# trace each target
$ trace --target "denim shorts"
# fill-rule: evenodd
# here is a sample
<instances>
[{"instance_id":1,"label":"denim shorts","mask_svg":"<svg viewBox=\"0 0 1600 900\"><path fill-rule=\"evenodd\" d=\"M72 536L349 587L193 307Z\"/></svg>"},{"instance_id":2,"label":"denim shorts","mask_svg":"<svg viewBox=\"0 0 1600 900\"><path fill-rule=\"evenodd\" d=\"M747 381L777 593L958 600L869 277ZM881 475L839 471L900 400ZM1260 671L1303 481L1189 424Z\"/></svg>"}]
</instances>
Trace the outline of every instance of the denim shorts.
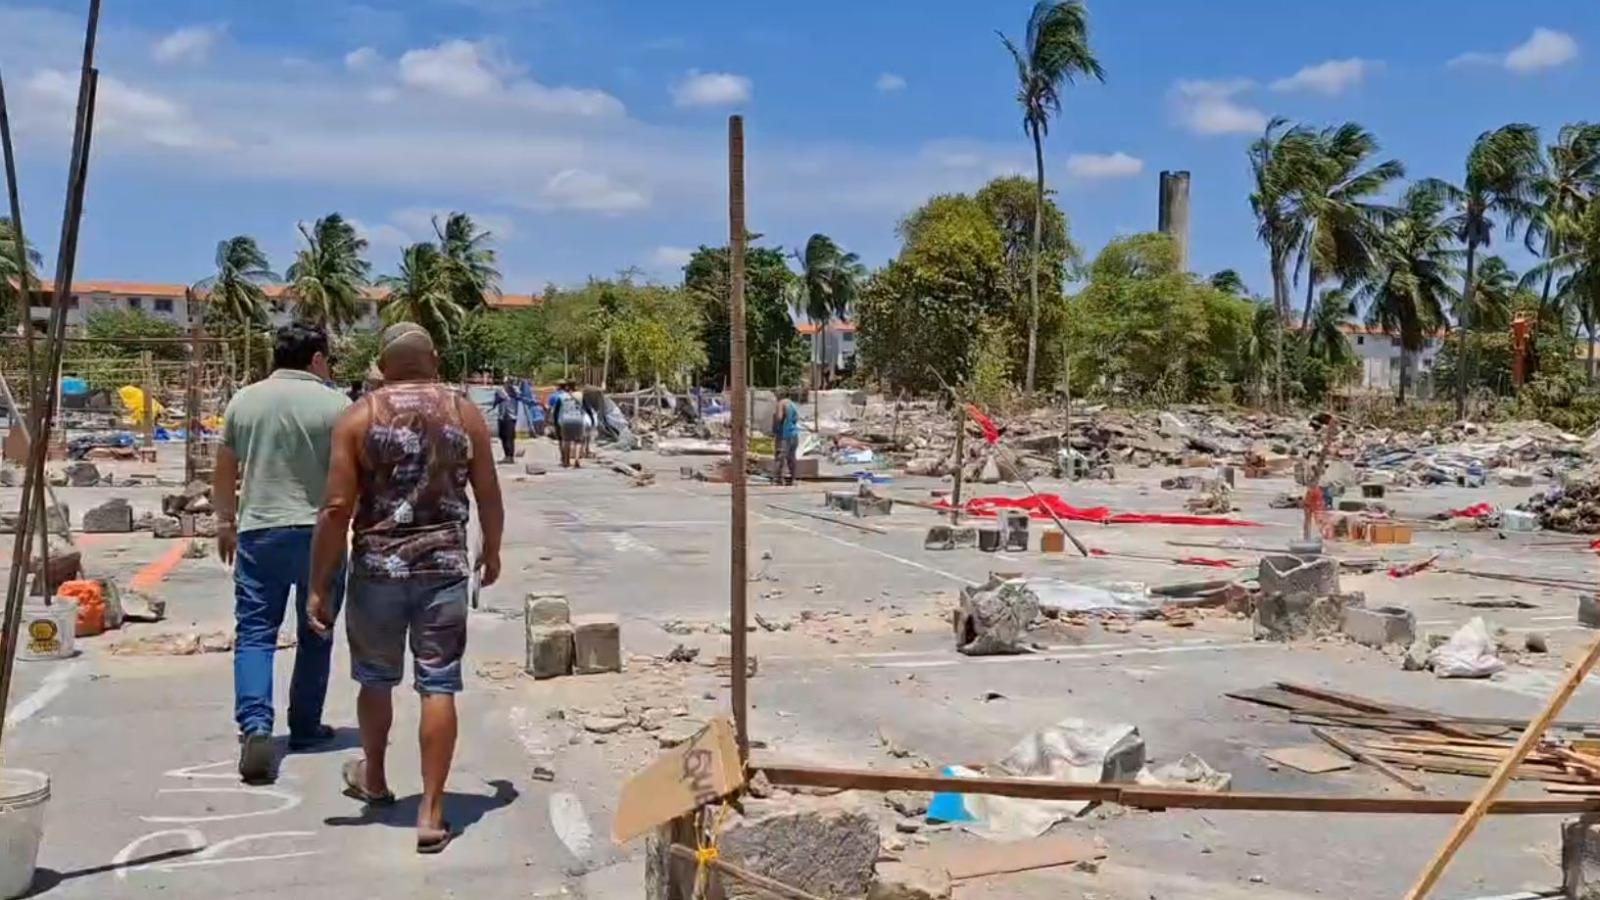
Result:
<instances>
[{"instance_id":1,"label":"denim shorts","mask_svg":"<svg viewBox=\"0 0 1600 900\"><path fill-rule=\"evenodd\" d=\"M419 694L456 694L463 686L461 666L467 637L469 579L459 576L423 576L401 579L378 579L351 574L345 602L353 678L363 686L394 687L401 683L408 635L413 662L413 686Z\"/></svg>"}]
</instances>

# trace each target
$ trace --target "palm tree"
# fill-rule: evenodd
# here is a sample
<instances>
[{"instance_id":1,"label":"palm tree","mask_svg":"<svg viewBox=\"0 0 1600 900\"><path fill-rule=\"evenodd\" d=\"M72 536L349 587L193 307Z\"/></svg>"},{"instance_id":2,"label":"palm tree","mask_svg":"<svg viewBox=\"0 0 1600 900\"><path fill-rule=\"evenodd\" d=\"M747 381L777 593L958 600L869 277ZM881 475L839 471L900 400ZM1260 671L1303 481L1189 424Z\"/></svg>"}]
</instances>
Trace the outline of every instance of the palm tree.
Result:
<instances>
[{"instance_id":1,"label":"palm tree","mask_svg":"<svg viewBox=\"0 0 1600 900\"><path fill-rule=\"evenodd\" d=\"M1221 270L1213 274L1209 279L1209 285L1214 289L1236 296L1246 296L1249 292L1242 278L1236 270L1230 268Z\"/></svg>"},{"instance_id":2,"label":"palm tree","mask_svg":"<svg viewBox=\"0 0 1600 900\"><path fill-rule=\"evenodd\" d=\"M195 284L195 292L207 294L211 311L224 322L243 329L244 382L250 382L253 370L252 337L254 332L268 323L267 302L262 285L279 279L270 269L267 257L252 236L240 235L218 242L215 253L216 273Z\"/></svg>"},{"instance_id":3,"label":"palm tree","mask_svg":"<svg viewBox=\"0 0 1600 900\"><path fill-rule=\"evenodd\" d=\"M1316 133L1313 153L1304 163L1291 189L1291 214L1300 220L1302 231L1296 267L1307 271L1306 301L1301 328L1307 327L1315 307L1313 301L1317 285L1326 277L1355 278L1370 267L1371 249L1376 240L1377 227L1390 213L1388 208L1368 200L1385 189L1389 183L1404 176L1404 165L1396 159L1363 168L1379 147L1374 136L1358 124L1350 122Z\"/></svg>"},{"instance_id":4,"label":"palm tree","mask_svg":"<svg viewBox=\"0 0 1600 900\"><path fill-rule=\"evenodd\" d=\"M298 316L338 332L358 318L363 287L367 286L371 265L364 257L368 244L340 214L334 213L318 220L311 226L300 223L298 228L306 244L286 273Z\"/></svg>"},{"instance_id":5,"label":"palm tree","mask_svg":"<svg viewBox=\"0 0 1600 900\"><path fill-rule=\"evenodd\" d=\"M436 245L424 242L411 245L403 251L398 275L380 277L379 286L389 291L382 315L387 324L405 321L415 323L427 330L442 353L449 347L465 318L466 312L455 299L448 260Z\"/></svg>"},{"instance_id":6,"label":"palm tree","mask_svg":"<svg viewBox=\"0 0 1600 900\"><path fill-rule=\"evenodd\" d=\"M856 254L844 252L830 237L820 233L811 235L802 254L794 254L801 267L800 278L794 283L792 301L796 310L804 314L819 327L817 359L819 366L826 354L828 323L835 318L844 319L854 304L860 283L867 273ZM832 374L831 359L828 375Z\"/></svg>"},{"instance_id":7,"label":"palm tree","mask_svg":"<svg viewBox=\"0 0 1600 900\"><path fill-rule=\"evenodd\" d=\"M1546 313L1551 299L1554 277L1562 270L1553 264L1576 238L1585 204L1600 190L1600 125L1581 122L1563 126L1555 143L1545 147L1532 187L1535 206L1524 238L1527 248L1541 259L1541 265L1529 270L1524 279L1526 285L1542 280L1539 304L1532 332L1534 339L1530 352L1533 364L1537 366L1537 338L1539 322Z\"/></svg>"},{"instance_id":8,"label":"palm tree","mask_svg":"<svg viewBox=\"0 0 1600 900\"><path fill-rule=\"evenodd\" d=\"M1477 276L1476 259L1478 248L1491 246L1496 216L1503 217L1507 239L1514 235L1518 225L1536 215L1534 182L1539 169L1541 155L1538 130L1530 124L1514 123L1479 135L1468 155L1464 181L1460 187L1431 178L1428 189L1439 191L1456 209L1449 222L1467 251L1462 307L1470 317L1473 307ZM1469 348L1465 336L1472 323L1457 321L1461 352L1457 361L1456 417L1465 417Z\"/></svg>"},{"instance_id":9,"label":"palm tree","mask_svg":"<svg viewBox=\"0 0 1600 900\"><path fill-rule=\"evenodd\" d=\"M29 304L18 301L18 287L23 280L18 270L19 260L17 232L9 217L0 217L0 304L16 303L19 313L19 321L27 321L30 315ZM27 291L38 288L37 268L43 261L36 249L30 244L20 256L24 259L23 265L26 269Z\"/></svg>"},{"instance_id":10,"label":"palm tree","mask_svg":"<svg viewBox=\"0 0 1600 900\"><path fill-rule=\"evenodd\" d=\"M1597 331L1600 327L1600 203L1591 199L1583 216L1578 221L1574 240L1570 242L1567 262L1571 271L1559 284L1560 294L1566 305L1575 309L1588 334L1587 367L1588 379L1593 382L1596 372L1595 358Z\"/></svg>"},{"instance_id":11,"label":"palm tree","mask_svg":"<svg viewBox=\"0 0 1600 900\"><path fill-rule=\"evenodd\" d=\"M1446 324L1446 310L1457 304L1459 295L1453 286L1458 273L1455 264L1461 253L1454 248L1455 231L1445 217L1445 199L1435 185L1425 182L1411 186L1402 197L1395 217L1380 239L1375 267L1358 283L1355 298L1368 304L1367 322L1400 339L1402 353L1398 399L1404 403L1415 356L1425 347L1427 339Z\"/></svg>"},{"instance_id":12,"label":"palm tree","mask_svg":"<svg viewBox=\"0 0 1600 900\"><path fill-rule=\"evenodd\" d=\"M1310 356L1320 359L1331 367L1337 369L1348 365L1354 358L1354 352L1343 330L1351 311L1352 299L1344 289L1332 289L1322 293L1317 308L1317 313L1312 319L1309 328L1305 331L1306 349Z\"/></svg>"},{"instance_id":13,"label":"palm tree","mask_svg":"<svg viewBox=\"0 0 1600 900\"><path fill-rule=\"evenodd\" d=\"M1477 271L1477 285L1472 309L1468 311L1461 309L1456 312L1457 319L1463 318L1463 312L1471 322L1474 330L1483 333L1503 331L1509 328L1519 281L1517 273L1510 269L1502 257L1492 255L1484 258Z\"/></svg>"},{"instance_id":14,"label":"palm tree","mask_svg":"<svg viewBox=\"0 0 1600 900\"><path fill-rule=\"evenodd\" d=\"M1287 265L1294 248L1302 242L1303 222L1294 214L1291 201L1296 184L1302 179L1304 165L1311 154L1315 133L1301 126L1287 127L1286 119L1274 118L1268 125L1262 136L1251 144L1249 155L1254 187L1249 199L1258 224L1257 237L1268 247L1273 291L1273 306L1282 323L1288 323L1290 304ZM1283 409L1283 327L1274 331L1274 362L1277 409Z\"/></svg>"},{"instance_id":15,"label":"palm tree","mask_svg":"<svg viewBox=\"0 0 1600 900\"><path fill-rule=\"evenodd\" d=\"M497 254L491 245L494 239L492 232L479 230L475 222L465 213L451 212L442 223L437 216L432 219L446 277L451 286L451 293L462 310L470 311L483 307L487 296L499 296L500 273L496 267Z\"/></svg>"},{"instance_id":16,"label":"palm tree","mask_svg":"<svg viewBox=\"0 0 1600 900\"><path fill-rule=\"evenodd\" d=\"M1001 32L999 37L1015 61L1019 83L1017 99L1024 111L1024 127L1033 141L1036 165L1036 192L1030 284L1030 306L1025 391L1030 393L1034 390L1040 308L1039 281L1045 187L1042 141L1048 130L1051 116L1061 112L1061 89L1079 76L1088 76L1104 82L1104 71L1089 45L1087 12L1081 0L1038 0L1028 20L1024 48L1020 48Z\"/></svg>"},{"instance_id":17,"label":"palm tree","mask_svg":"<svg viewBox=\"0 0 1600 900\"><path fill-rule=\"evenodd\" d=\"M1273 366L1275 362L1281 362L1283 320L1275 306L1267 303L1260 303L1256 305L1244 354L1244 360L1248 371L1255 375L1251 385L1256 401L1260 402L1265 386L1265 375ZM1281 392L1281 377L1278 386Z\"/></svg>"}]
</instances>

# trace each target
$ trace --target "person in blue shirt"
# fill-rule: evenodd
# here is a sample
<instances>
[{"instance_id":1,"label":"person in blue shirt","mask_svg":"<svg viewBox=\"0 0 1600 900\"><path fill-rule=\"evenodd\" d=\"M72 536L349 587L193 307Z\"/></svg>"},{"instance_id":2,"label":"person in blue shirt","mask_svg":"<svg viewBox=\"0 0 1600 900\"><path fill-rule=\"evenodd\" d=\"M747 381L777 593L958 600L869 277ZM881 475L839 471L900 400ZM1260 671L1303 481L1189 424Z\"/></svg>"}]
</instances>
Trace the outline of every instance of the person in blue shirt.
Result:
<instances>
[{"instance_id":1,"label":"person in blue shirt","mask_svg":"<svg viewBox=\"0 0 1600 900\"><path fill-rule=\"evenodd\" d=\"M774 483L793 485L795 480L795 472L799 438L799 411L797 406L789 397L784 397L777 403L772 422L772 434L774 438Z\"/></svg>"}]
</instances>

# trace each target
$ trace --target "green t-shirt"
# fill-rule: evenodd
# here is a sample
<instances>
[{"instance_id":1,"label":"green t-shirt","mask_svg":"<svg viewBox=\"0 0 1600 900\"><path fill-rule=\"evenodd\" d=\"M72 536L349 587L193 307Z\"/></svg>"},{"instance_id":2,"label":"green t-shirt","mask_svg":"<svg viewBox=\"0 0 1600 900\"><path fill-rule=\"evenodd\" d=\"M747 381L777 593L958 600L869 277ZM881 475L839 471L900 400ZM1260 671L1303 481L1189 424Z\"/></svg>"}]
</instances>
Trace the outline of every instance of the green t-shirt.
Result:
<instances>
[{"instance_id":1,"label":"green t-shirt","mask_svg":"<svg viewBox=\"0 0 1600 900\"><path fill-rule=\"evenodd\" d=\"M238 528L240 532L269 528L314 525L323 500L331 450L331 436L336 421L351 403L343 394L326 386L316 375L303 371L279 368L266 379L246 387L231 399L224 414L223 443L239 458L242 481Z\"/></svg>"}]
</instances>

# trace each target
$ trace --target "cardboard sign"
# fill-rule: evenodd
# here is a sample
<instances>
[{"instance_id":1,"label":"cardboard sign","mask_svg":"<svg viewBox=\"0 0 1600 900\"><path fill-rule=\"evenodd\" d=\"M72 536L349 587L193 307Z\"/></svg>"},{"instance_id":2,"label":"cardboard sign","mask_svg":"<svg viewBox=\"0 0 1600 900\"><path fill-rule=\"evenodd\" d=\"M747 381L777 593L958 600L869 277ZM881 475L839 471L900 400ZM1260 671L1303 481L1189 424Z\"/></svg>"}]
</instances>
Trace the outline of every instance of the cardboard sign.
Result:
<instances>
[{"instance_id":1,"label":"cardboard sign","mask_svg":"<svg viewBox=\"0 0 1600 900\"><path fill-rule=\"evenodd\" d=\"M732 723L728 719L719 717L711 720L696 736L681 746L666 752L624 784L613 823L613 839L619 843L628 841L676 818L737 791L746 782Z\"/></svg>"}]
</instances>

